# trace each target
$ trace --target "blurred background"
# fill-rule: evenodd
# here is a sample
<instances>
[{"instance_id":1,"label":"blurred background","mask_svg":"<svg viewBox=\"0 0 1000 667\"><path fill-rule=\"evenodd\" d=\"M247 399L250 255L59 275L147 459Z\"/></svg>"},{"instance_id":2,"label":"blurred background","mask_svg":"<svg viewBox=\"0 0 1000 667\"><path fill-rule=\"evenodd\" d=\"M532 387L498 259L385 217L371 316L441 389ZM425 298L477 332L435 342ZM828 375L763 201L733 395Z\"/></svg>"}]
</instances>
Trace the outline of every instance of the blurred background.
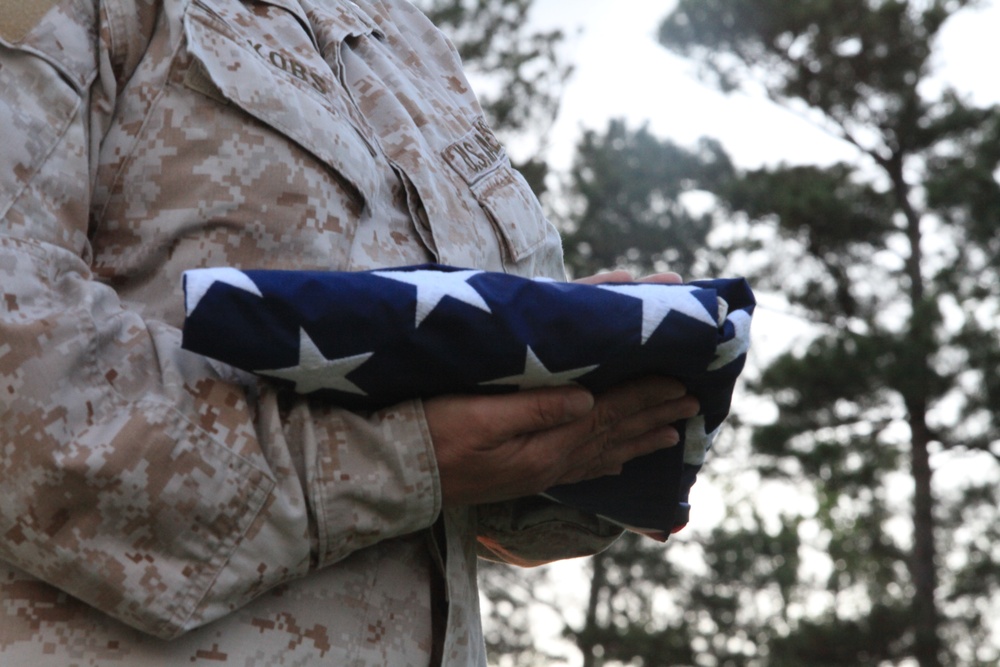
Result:
<instances>
[{"instance_id":1,"label":"blurred background","mask_svg":"<svg viewBox=\"0 0 1000 667\"><path fill-rule=\"evenodd\" d=\"M758 295L750 363L735 398L733 414L693 492L692 524L665 545L629 535L595 558L527 570L484 564L480 580L492 666L919 667L1000 665L1000 210L1000 9L995 1L946 0L417 0L459 48L492 123L561 230L572 275L623 266L642 273L670 268L689 278L746 276Z\"/></svg>"}]
</instances>

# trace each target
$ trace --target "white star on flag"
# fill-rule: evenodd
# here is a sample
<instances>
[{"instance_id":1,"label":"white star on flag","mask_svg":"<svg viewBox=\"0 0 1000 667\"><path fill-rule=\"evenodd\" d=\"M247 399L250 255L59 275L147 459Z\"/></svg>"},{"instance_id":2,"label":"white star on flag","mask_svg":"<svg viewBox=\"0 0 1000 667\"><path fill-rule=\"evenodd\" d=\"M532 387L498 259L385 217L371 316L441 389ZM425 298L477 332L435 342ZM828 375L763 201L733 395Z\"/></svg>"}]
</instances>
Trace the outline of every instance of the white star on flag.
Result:
<instances>
[{"instance_id":1,"label":"white star on flag","mask_svg":"<svg viewBox=\"0 0 1000 667\"><path fill-rule=\"evenodd\" d=\"M296 392L307 393L321 389L333 389L348 393L363 395L368 395L345 376L360 366L373 355L369 353L338 359L327 359L304 329L300 328L300 342L298 366L272 370L260 370L255 372L264 375L294 381L296 386Z\"/></svg>"},{"instance_id":2,"label":"white star on flag","mask_svg":"<svg viewBox=\"0 0 1000 667\"><path fill-rule=\"evenodd\" d=\"M685 426L684 462L688 464L699 466L704 464L707 453L711 448L713 442L721 427L710 432L706 430L706 421L703 414L687 419Z\"/></svg>"},{"instance_id":3,"label":"white star on flag","mask_svg":"<svg viewBox=\"0 0 1000 667\"><path fill-rule=\"evenodd\" d=\"M197 306L214 283L220 282L254 294L259 297L263 296L256 284L243 272L231 267L218 267L216 268L188 272L185 276L185 288L186 308L187 312L192 312Z\"/></svg>"},{"instance_id":4,"label":"white star on flag","mask_svg":"<svg viewBox=\"0 0 1000 667\"><path fill-rule=\"evenodd\" d=\"M483 382L482 385L515 385L522 389L528 389L551 386L558 386L570 384L576 379L598 368L596 365L559 372L550 372L539 359L530 346L527 346L524 372L520 375L507 377L487 382Z\"/></svg>"},{"instance_id":5,"label":"white star on flag","mask_svg":"<svg viewBox=\"0 0 1000 667\"><path fill-rule=\"evenodd\" d=\"M448 296L492 314L491 310L483 298L466 280L483 272L476 270L465 270L450 272L427 270L417 270L413 271L395 271L373 272L377 276L417 286L416 328L431 313L444 298Z\"/></svg>"},{"instance_id":6,"label":"white star on flag","mask_svg":"<svg viewBox=\"0 0 1000 667\"><path fill-rule=\"evenodd\" d=\"M729 320L733 323L736 335L730 340L717 346L716 359L708 366L707 371L717 370L734 361L747 352L749 348L749 337L751 321L750 315L743 311L736 311L730 315Z\"/></svg>"},{"instance_id":7,"label":"white star on flag","mask_svg":"<svg viewBox=\"0 0 1000 667\"><path fill-rule=\"evenodd\" d=\"M280 381L304 395L327 390L321 398L342 409L367 413L411 399L457 393L493 395L497 392L578 386L597 394L633 378L655 375L678 377L701 403L702 413L677 425L684 435L684 447L657 452L618 475L553 487L545 492L559 502L659 538L686 525L690 512L690 491L730 407L734 385L744 365L755 299L744 279L706 280L687 285L642 283L594 285L529 279L499 272L426 264L373 271L291 271L198 269L185 272L186 315L182 339L183 349L232 366L231 372L251 371L263 381Z\"/></svg>"},{"instance_id":8,"label":"white star on flag","mask_svg":"<svg viewBox=\"0 0 1000 667\"><path fill-rule=\"evenodd\" d=\"M713 327L717 326L716 319L693 294L700 288L693 286L674 286L665 290L663 285L651 284L611 285L598 285L600 288L639 299L643 302L642 343L645 344L671 311L677 311Z\"/></svg>"}]
</instances>

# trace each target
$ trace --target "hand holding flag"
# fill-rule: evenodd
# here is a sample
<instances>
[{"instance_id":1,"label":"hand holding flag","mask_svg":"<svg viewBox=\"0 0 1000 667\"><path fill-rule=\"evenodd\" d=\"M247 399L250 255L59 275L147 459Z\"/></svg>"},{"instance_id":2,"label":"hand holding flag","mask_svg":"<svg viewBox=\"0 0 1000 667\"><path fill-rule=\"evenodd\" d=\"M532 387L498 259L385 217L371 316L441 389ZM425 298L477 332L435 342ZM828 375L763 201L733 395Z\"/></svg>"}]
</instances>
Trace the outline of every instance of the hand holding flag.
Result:
<instances>
[{"instance_id":1,"label":"hand holding flag","mask_svg":"<svg viewBox=\"0 0 1000 667\"><path fill-rule=\"evenodd\" d=\"M452 394L492 394L578 383L601 398L623 383L652 376L677 378L700 403L700 414L677 424L681 446L658 450L624 464L621 474L550 488L546 495L644 532L670 531L687 522L687 493L729 408L733 387L745 360L754 299L744 280L710 280L681 285L635 283L590 285L526 279L503 274L428 265L367 272L236 271L228 268L195 270L185 273L187 317L184 329L185 348L284 383L303 393L318 392L349 409L372 410L404 400Z\"/></svg>"}]
</instances>

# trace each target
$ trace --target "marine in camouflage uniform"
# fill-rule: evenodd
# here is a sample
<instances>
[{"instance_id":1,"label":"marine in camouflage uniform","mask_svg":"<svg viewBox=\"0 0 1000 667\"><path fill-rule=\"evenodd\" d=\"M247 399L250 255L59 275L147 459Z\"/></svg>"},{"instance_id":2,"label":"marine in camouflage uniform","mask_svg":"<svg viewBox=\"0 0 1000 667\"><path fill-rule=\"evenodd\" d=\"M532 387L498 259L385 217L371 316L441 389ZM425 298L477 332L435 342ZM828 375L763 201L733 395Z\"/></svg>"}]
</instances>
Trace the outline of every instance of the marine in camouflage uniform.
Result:
<instances>
[{"instance_id":1,"label":"marine in camouflage uniform","mask_svg":"<svg viewBox=\"0 0 1000 667\"><path fill-rule=\"evenodd\" d=\"M0 665L176 665L180 664L404 666L485 664L476 589L476 554L527 564L595 552L619 534L607 523L539 499L443 510L435 456L421 402L409 402L372 414L356 414L257 382L180 348L181 271L202 266L358 270L431 261L532 276L564 277L558 236L487 126L450 43L417 10L401 0L0 0Z\"/></svg>"}]
</instances>

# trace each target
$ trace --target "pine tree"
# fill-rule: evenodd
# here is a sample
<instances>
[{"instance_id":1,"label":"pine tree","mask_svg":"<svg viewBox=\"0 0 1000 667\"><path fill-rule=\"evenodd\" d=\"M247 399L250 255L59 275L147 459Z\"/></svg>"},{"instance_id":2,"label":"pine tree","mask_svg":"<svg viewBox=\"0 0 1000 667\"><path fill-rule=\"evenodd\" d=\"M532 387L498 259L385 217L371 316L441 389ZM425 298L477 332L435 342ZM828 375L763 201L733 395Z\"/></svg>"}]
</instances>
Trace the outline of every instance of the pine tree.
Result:
<instances>
[{"instance_id":1,"label":"pine tree","mask_svg":"<svg viewBox=\"0 0 1000 667\"><path fill-rule=\"evenodd\" d=\"M656 137L644 126L635 130L629 129L623 120L611 120L603 134L592 130L585 132L576 149L576 156L571 172L570 195L572 210L569 220L564 221L564 243L567 264L576 275L588 275L610 267L631 268L637 275L667 269L690 275L697 269L703 275L711 270L704 265L712 258L705 251L707 237L715 221L709 213L694 213L685 202L685 195L704 189L704 183L721 181L731 172L732 166L727 155L715 141L704 141L692 150Z\"/></svg>"},{"instance_id":2,"label":"pine tree","mask_svg":"<svg viewBox=\"0 0 1000 667\"><path fill-rule=\"evenodd\" d=\"M845 587L866 612L844 618L833 608L825 624L803 623L778 649L777 655L808 656L813 644L837 648L846 661L808 664L876 664L912 656L923 667L957 663L959 656L952 639L982 634L969 610L976 605L944 604L960 596L957 577L943 577L942 559L968 557L943 552L943 543L954 528L941 522L962 509L934 491L931 452L958 449L997 456L998 341L994 320L1000 298L997 253L1000 243L1000 188L994 175L1000 161L995 142L1000 115L996 108L976 108L952 90L935 95L927 84L935 38L948 17L971 3L961 0L873 1L682 0L660 29L662 43L697 61L723 90L759 88L777 103L805 114L859 151L857 164L771 168L743 174L718 192L732 212L775 231L774 257L757 283L779 288L803 316L823 324L809 349L787 353L765 372L757 388L779 404L778 420L754 434L757 451L795 463L799 472L817 480L820 502L816 517L828 535L835 573L830 585ZM905 469L912 482L910 537L901 539L888 536L888 476ZM837 638L849 636L858 641L847 645Z\"/></svg>"}]
</instances>

